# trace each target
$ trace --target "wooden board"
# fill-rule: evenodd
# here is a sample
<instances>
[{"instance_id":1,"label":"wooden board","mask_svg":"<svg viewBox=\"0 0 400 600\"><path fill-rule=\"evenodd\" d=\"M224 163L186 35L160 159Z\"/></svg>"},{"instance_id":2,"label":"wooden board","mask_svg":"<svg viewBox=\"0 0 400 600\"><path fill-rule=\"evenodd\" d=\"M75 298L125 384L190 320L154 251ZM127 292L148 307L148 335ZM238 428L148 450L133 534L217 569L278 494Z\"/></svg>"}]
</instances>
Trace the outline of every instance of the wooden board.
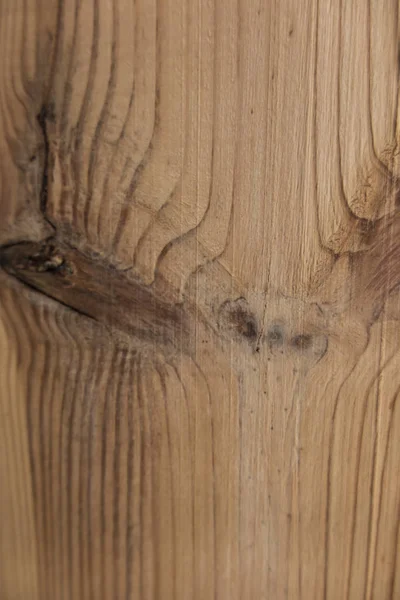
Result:
<instances>
[{"instance_id":1,"label":"wooden board","mask_svg":"<svg viewBox=\"0 0 400 600\"><path fill-rule=\"evenodd\" d=\"M0 597L5 600L171 600L390 599L400 597L400 388L399 287L400 283L399 22L398 0L283 0L275 3L250 0L0 0Z\"/></svg>"}]
</instances>

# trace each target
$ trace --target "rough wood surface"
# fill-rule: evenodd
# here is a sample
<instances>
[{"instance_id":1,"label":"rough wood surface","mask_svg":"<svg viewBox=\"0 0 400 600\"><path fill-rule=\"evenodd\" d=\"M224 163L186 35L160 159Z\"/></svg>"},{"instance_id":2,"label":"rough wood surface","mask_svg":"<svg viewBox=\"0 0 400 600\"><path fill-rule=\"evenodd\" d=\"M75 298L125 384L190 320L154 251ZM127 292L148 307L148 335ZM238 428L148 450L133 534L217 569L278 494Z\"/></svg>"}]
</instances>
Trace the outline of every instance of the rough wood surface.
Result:
<instances>
[{"instance_id":1,"label":"rough wood surface","mask_svg":"<svg viewBox=\"0 0 400 600\"><path fill-rule=\"evenodd\" d=\"M400 395L399 287L400 283L399 22L398 0L284 0L277 2L247 0L0 0L0 598L6 600L365 600L400 598Z\"/></svg>"}]
</instances>

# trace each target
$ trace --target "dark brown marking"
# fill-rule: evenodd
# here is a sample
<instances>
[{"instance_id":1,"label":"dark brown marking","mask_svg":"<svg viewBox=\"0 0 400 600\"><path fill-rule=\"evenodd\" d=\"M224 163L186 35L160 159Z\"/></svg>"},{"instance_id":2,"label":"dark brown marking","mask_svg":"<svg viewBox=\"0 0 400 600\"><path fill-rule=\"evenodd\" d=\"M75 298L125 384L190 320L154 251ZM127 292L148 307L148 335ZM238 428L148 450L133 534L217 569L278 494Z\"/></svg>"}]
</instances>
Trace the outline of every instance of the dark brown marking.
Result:
<instances>
[{"instance_id":1,"label":"dark brown marking","mask_svg":"<svg viewBox=\"0 0 400 600\"><path fill-rule=\"evenodd\" d=\"M301 350L306 350L311 347L313 340L312 336L308 334L299 334L292 339L292 346L298 350L303 351Z\"/></svg>"},{"instance_id":2,"label":"dark brown marking","mask_svg":"<svg viewBox=\"0 0 400 600\"><path fill-rule=\"evenodd\" d=\"M48 183L50 163L50 146L47 128L47 123L55 123L55 114L53 104L43 105L37 117L37 121L42 135L42 140L44 149L42 178L40 194L40 210L47 219L46 214L48 195Z\"/></svg>"},{"instance_id":3,"label":"dark brown marking","mask_svg":"<svg viewBox=\"0 0 400 600\"><path fill-rule=\"evenodd\" d=\"M396 209L399 209L400 207L400 189L397 189L395 195L395 205Z\"/></svg>"},{"instance_id":4,"label":"dark brown marking","mask_svg":"<svg viewBox=\"0 0 400 600\"><path fill-rule=\"evenodd\" d=\"M227 330L236 338L244 338L251 342L257 341L258 335L258 326L257 321L253 313L251 312L247 302L243 297L232 301L228 300L222 304L219 310L219 324L221 328Z\"/></svg>"},{"instance_id":5,"label":"dark brown marking","mask_svg":"<svg viewBox=\"0 0 400 600\"><path fill-rule=\"evenodd\" d=\"M26 242L2 248L0 252L0 265L10 274L37 290L71 308L107 326L116 328L144 342L159 343L170 346L177 345L184 351L189 335L189 314L182 306L167 304L155 296L153 291L97 258L93 259L53 238L41 243Z\"/></svg>"},{"instance_id":6,"label":"dark brown marking","mask_svg":"<svg viewBox=\"0 0 400 600\"><path fill-rule=\"evenodd\" d=\"M38 250L31 254L21 257L21 261L16 266L17 269L21 271L29 271L38 273L42 273L50 271L63 277L73 274L73 269L71 264L67 261L65 257L52 243L40 245Z\"/></svg>"}]
</instances>

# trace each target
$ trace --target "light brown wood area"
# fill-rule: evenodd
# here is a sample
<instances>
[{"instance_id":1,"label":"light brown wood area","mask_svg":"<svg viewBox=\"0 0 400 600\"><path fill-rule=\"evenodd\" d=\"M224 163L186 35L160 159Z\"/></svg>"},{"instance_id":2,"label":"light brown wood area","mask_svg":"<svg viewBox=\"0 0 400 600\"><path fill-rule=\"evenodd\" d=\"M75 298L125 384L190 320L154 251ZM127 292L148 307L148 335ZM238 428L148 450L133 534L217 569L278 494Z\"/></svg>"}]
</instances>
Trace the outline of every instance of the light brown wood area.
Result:
<instances>
[{"instance_id":1,"label":"light brown wood area","mask_svg":"<svg viewBox=\"0 0 400 600\"><path fill-rule=\"evenodd\" d=\"M0 0L0 600L386 600L400 598L400 249L399 0Z\"/></svg>"}]
</instances>

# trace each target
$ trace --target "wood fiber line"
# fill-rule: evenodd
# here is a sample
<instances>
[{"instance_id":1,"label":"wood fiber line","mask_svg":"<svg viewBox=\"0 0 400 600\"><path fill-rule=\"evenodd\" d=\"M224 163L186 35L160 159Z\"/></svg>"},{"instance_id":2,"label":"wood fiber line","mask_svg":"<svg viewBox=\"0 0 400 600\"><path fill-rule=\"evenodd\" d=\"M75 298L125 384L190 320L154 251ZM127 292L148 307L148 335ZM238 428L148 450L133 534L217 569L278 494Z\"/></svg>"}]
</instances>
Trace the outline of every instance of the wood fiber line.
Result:
<instances>
[{"instance_id":1,"label":"wood fiber line","mask_svg":"<svg viewBox=\"0 0 400 600\"><path fill-rule=\"evenodd\" d=\"M14 402L16 398L23 396L24 383L29 380L29 373L32 362L32 350L29 344L29 339L19 327L19 322L15 330L14 315L10 308L11 294L3 292L1 311L1 349L4 360L1 376L1 452L1 477L3 489L1 496L1 512L8 517L2 519L0 531L0 546L1 560L0 575L2 583L2 591L5 595L23 597L29 594L33 599L40 598L39 569L37 554L37 523L35 519L35 499L32 482L32 474L29 458L29 426L22 405ZM18 377L22 364L26 374L22 377Z\"/></svg>"},{"instance_id":2,"label":"wood fiber line","mask_svg":"<svg viewBox=\"0 0 400 600\"><path fill-rule=\"evenodd\" d=\"M124 215L124 221L120 220L115 243L121 254L125 246L134 250L128 260L130 265L140 237L147 227L151 218L168 200L173 193L182 173L184 146L184 132L185 117L184 94L185 90L183 45L186 39L186 25L184 13L184 4L157 1L156 8L156 49L155 64L156 68L155 91L156 113L152 138L147 152L128 189L125 201L128 207Z\"/></svg>"}]
</instances>

